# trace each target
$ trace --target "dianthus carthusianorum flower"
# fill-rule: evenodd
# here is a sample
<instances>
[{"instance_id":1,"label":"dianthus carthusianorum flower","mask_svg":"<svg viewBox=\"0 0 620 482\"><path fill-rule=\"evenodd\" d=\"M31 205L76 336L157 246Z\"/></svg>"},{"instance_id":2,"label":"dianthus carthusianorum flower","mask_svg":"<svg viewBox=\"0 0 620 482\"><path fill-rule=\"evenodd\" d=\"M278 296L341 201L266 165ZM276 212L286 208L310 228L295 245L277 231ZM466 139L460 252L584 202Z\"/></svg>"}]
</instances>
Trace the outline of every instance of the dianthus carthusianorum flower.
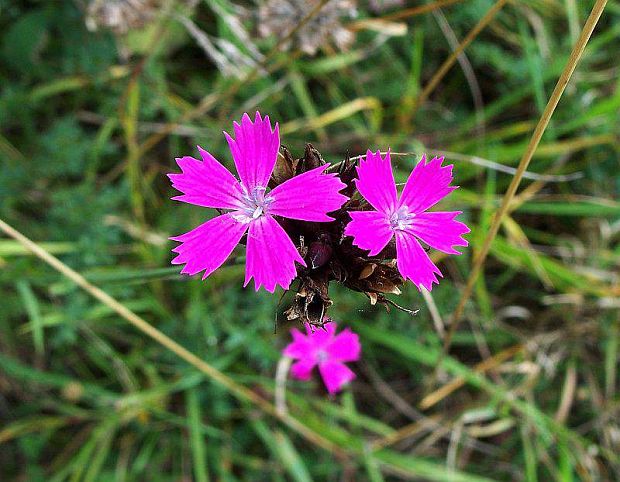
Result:
<instances>
[{"instance_id":1,"label":"dianthus carthusianorum flower","mask_svg":"<svg viewBox=\"0 0 620 482\"><path fill-rule=\"evenodd\" d=\"M426 212L457 187L450 185L452 178L452 165L442 166L443 157L436 157L427 163L425 155L411 173L399 198L392 171L389 151L383 159L378 150L375 154L369 150L357 168L358 177L356 184L358 191L375 210L349 212L352 220L345 229L345 234L354 238L354 244L363 249L370 251L371 256L379 254L395 236L396 243L396 254L398 270L405 279L410 279L420 290L422 286L428 290L432 290L432 283L438 283L436 275L442 276L440 271L431 260L418 240L422 241L431 247L449 254L460 254L453 246L468 246L467 242L462 236L470 231L468 227L454 218L462 212Z\"/></svg>"},{"instance_id":2,"label":"dianthus carthusianorum flower","mask_svg":"<svg viewBox=\"0 0 620 482\"><path fill-rule=\"evenodd\" d=\"M297 360L291 367L292 376L301 380L308 380L314 367L318 366L319 372L329 393L333 394L339 391L342 386L355 378L355 374L344 363L360 360L361 347L358 336L348 328L336 335L337 324L331 321L326 321L323 328L315 329L306 323L306 336L296 329L290 330L293 340L283 351L283 355Z\"/></svg>"},{"instance_id":3,"label":"dianthus carthusianorum flower","mask_svg":"<svg viewBox=\"0 0 620 482\"><path fill-rule=\"evenodd\" d=\"M240 182L208 152L198 147L202 161L188 156L176 159L183 173L169 174L173 186L183 194L172 199L226 212L206 222L189 232L171 239L182 243L172 250L179 254L173 259L172 264L185 264L182 273L192 275L204 271L203 279L223 264L247 232L245 286L254 277L256 290L263 286L272 293L278 284L286 290L297 274L295 263L306 266L295 245L275 217L315 222L327 222L333 219L326 214L339 208L348 198L338 192L346 186L333 174L324 174L328 163L288 179L270 191L267 186L275 166L280 146L278 123L273 130L268 115L263 118L257 111L254 123L245 113L240 123L233 123L235 138L224 132L240 179Z\"/></svg>"}]
</instances>

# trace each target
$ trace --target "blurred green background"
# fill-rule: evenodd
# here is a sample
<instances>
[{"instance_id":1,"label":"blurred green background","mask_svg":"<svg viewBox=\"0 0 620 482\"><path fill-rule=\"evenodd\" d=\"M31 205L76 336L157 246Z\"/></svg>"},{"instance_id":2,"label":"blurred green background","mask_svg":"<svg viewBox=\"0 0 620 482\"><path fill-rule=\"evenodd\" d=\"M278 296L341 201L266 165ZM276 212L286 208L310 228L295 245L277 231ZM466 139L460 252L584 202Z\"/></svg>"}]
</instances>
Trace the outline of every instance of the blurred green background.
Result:
<instances>
[{"instance_id":1,"label":"blurred green background","mask_svg":"<svg viewBox=\"0 0 620 482\"><path fill-rule=\"evenodd\" d=\"M360 333L364 359L353 366L359 378L339 396L328 399L319 380L285 382L288 414L338 448L330 451L303 437L255 404L245 402L142 333L7 236L0 239L0 481L370 480L523 481L620 480L620 406L618 369L620 286L619 120L620 2L610 0L543 138L508 216L504 219L447 356L441 357L442 337L470 273L473 253L479 248L539 118L594 2L590 0L515 0L503 3L436 86L423 93L436 72L496 2L485 0L359 2L331 0L317 10L305 2L205 0L0 1L0 217L235 382L272 401L280 349L289 341L289 324L274 325L291 298L242 288L244 265L222 267L206 281L181 277L171 263L172 236L190 229L212 214L207 210L175 202L165 174L176 169L174 157L195 154L198 143L232 166L222 133L244 112L259 110L280 122L283 142L298 157L311 141L331 163L378 148L411 153L393 158L401 182L422 154L445 152L460 187L440 208L459 210L472 229L464 255L438 260L445 279L425 297L409 284L395 302L421 311L415 316L369 304L365 296L332 285L333 317Z\"/></svg>"}]
</instances>

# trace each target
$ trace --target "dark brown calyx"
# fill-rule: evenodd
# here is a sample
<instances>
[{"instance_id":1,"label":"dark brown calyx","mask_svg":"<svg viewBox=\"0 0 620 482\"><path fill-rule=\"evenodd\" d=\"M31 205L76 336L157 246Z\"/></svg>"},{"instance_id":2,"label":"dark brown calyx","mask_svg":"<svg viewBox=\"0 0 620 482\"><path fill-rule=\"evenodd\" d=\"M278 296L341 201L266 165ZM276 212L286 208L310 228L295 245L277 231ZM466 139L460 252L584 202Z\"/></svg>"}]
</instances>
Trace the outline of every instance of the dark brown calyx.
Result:
<instances>
[{"instance_id":1,"label":"dark brown calyx","mask_svg":"<svg viewBox=\"0 0 620 482\"><path fill-rule=\"evenodd\" d=\"M387 307L392 306L413 313L388 299L385 295L399 295L403 280L396 266L396 251L393 239L378 255L370 257L367 252L352 244L352 239L344 235L345 226L352 220L348 212L366 210L371 208L358 193L355 184L356 174L355 161L348 159L329 167L327 172L336 174L346 186L341 192L350 198L340 209L329 214L335 219L331 222L324 223L285 219L277 219L295 243L307 266L298 266L295 295L292 304L285 312L285 318L320 327L324 325L329 307L334 303L329 296L329 282L337 282L352 290L363 293L368 297L372 305L379 303ZM325 164L320 152L310 144L306 144L303 157L295 160L286 148L281 149L269 187L274 187L291 178Z\"/></svg>"}]
</instances>

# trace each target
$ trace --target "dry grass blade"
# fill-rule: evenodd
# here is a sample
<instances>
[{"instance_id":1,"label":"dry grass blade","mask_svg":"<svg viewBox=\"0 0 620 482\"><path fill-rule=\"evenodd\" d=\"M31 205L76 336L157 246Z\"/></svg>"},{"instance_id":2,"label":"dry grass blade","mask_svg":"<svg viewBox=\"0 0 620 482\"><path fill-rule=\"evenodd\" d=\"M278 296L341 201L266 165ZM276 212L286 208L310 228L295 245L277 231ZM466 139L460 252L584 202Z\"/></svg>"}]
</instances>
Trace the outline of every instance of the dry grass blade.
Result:
<instances>
[{"instance_id":1,"label":"dry grass blade","mask_svg":"<svg viewBox=\"0 0 620 482\"><path fill-rule=\"evenodd\" d=\"M444 354L449 350L453 336L457 329L464 311L465 305L471 295L476 281L480 273L494 239L505 215L508 211L525 172L557 106L562 95L576 67L606 5L608 0L597 0L570 55L567 63L554 89L524 153L520 161L516 172L503 198L501 206L496 214L481 248L475 256L471 272L458 304L455 310L449 332L444 341Z\"/></svg>"},{"instance_id":2,"label":"dry grass blade","mask_svg":"<svg viewBox=\"0 0 620 482\"><path fill-rule=\"evenodd\" d=\"M38 257L119 315L145 334L196 368L208 377L226 388L239 400L253 404L264 412L269 414L280 420L290 428L313 444L326 450L331 451L341 456L346 456L344 451L338 446L312 430L291 416L281 413L269 402L253 391L237 383L229 377L208 363L193 354L102 290L88 281L80 274L66 265L60 260L0 219L0 230L20 243Z\"/></svg>"},{"instance_id":3,"label":"dry grass blade","mask_svg":"<svg viewBox=\"0 0 620 482\"><path fill-rule=\"evenodd\" d=\"M405 426L389 435L386 436L373 442L370 446L373 450L378 450L397 443L405 439L427 430L435 429L442 423L443 419L439 414L436 414Z\"/></svg>"},{"instance_id":4,"label":"dry grass blade","mask_svg":"<svg viewBox=\"0 0 620 482\"><path fill-rule=\"evenodd\" d=\"M380 17L381 20L386 21L402 20L403 19L419 15L461 2L464 0L440 0L435 2L402 10ZM349 29L356 30L364 28L367 24L367 18L359 21L353 22L348 25Z\"/></svg>"},{"instance_id":5,"label":"dry grass blade","mask_svg":"<svg viewBox=\"0 0 620 482\"><path fill-rule=\"evenodd\" d=\"M458 389L466 384L465 378L461 377L457 377L451 381L423 398L419 404L420 409L425 410L433 406L445 398ZM477 373L484 373L496 367L505 361L511 358L520 352L525 347L522 345L515 345L485 360L474 367L473 371Z\"/></svg>"},{"instance_id":6,"label":"dry grass blade","mask_svg":"<svg viewBox=\"0 0 620 482\"><path fill-rule=\"evenodd\" d=\"M349 117L355 113L363 110L378 111L381 107L380 102L375 98L358 98L337 107L320 115L311 119L304 118L287 122L281 126L280 131L283 135L298 131L308 131L329 126L329 125Z\"/></svg>"}]
</instances>

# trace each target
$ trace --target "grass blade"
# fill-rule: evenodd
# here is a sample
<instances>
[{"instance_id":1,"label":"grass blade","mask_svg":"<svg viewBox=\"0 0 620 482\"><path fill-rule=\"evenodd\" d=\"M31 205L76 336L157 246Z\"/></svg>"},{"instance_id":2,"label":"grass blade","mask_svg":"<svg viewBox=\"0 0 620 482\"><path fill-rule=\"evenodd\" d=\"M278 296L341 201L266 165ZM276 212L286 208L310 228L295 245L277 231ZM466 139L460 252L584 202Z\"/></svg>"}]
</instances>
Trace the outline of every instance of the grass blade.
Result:
<instances>
[{"instance_id":1,"label":"grass blade","mask_svg":"<svg viewBox=\"0 0 620 482\"><path fill-rule=\"evenodd\" d=\"M209 482L207 459L206 454L206 445L200 429L201 421L200 407L197 392L194 388L186 391L187 421L188 428L190 435L190 443L192 454L192 460L194 471L195 480L198 482Z\"/></svg>"}]
</instances>

